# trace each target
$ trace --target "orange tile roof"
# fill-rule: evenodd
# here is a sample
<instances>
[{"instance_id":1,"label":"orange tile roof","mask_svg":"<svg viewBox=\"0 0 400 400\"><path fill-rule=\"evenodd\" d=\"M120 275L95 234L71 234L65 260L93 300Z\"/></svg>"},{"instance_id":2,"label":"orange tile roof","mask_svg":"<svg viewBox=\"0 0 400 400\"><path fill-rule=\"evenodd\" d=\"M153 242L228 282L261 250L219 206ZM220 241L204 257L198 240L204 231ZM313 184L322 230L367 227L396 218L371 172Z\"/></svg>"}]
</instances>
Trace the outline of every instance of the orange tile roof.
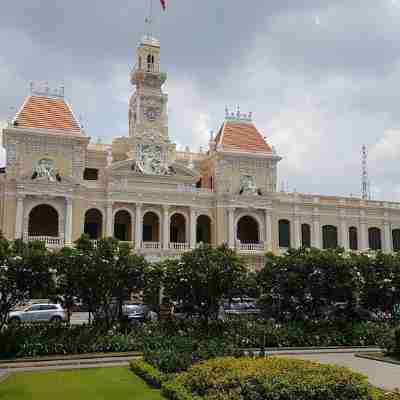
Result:
<instances>
[{"instance_id":1,"label":"orange tile roof","mask_svg":"<svg viewBox=\"0 0 400 400\"><path fill-rule=\"evenodd\" d=\"M271 153L272 149L257 129L252 123L226 121L216 138L216 143L222 145L224 150L235 151L262 153Z\"/></svg>"},{"instance_id":2,"label":"orange tile roof","mask_svg":"<svg viewBox=\"0 0 400 400\"><path fill-rule=\"evenodd\" d=\"M82 131L69 106L63 98L57 98L40 95L30 95L25 101L21 109L14 119L13 125L20 128L35 129L43 129L53 131L64 132L68 134L83 135Z\"/></svg>"}]
</instances>

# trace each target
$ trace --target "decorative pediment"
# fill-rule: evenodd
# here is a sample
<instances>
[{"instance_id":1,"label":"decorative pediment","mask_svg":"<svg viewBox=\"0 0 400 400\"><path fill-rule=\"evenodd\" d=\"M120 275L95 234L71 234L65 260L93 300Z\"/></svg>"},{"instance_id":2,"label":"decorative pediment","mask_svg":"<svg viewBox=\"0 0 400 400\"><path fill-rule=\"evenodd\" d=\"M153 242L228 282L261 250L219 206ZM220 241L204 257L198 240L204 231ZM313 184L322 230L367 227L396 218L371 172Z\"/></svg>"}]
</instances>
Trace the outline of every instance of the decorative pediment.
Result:
<instances>
[{"instance_id":1,"label":"decorative pediment","mask_svg":"<svg viewBox=\"0 0 400 400\"><path fill-rule=\"evenodd\" d=\"M120 175L122 174L128 176L165 177L174 177L179 179L179 177L186 178L198 178L200 174L195 169L191 169L180 163L176 162L166 167L165 166L161 166L157 163L154 163L154 169L151 163L146 165L145 165L137 160L130 159L118 162L111 165L110 168L112 175L116 174Z\"/></svg>"}]
</instances>

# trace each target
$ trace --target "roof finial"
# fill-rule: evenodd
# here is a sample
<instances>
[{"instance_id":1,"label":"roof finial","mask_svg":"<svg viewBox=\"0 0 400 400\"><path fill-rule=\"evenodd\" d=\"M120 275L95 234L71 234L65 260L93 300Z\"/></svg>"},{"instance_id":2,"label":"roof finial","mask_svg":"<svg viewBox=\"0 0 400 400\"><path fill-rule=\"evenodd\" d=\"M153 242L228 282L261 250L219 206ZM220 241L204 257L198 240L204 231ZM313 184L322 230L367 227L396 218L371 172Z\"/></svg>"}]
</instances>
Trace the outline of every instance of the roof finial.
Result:
<instances>
[{"instance_id":1,"label":"roof finial","mask_svg":"<svg viewBox=\"0 0 400 400\"><path fill-rule=\"evenodd\" d=\"M240 109L240 105L237 105L237 111L236 115L239 120L241 116Z\"/></svg>"},{"instance_id":2,"label":"roof finial","mask_svg":"<svg viewBox=\"0 0 400 400\"><path fill-rule=\"evenodd\" d=\"M211 143L214 139L214 131L212 130L210 130L210 141Z\"/></svg>"}]
</instances>

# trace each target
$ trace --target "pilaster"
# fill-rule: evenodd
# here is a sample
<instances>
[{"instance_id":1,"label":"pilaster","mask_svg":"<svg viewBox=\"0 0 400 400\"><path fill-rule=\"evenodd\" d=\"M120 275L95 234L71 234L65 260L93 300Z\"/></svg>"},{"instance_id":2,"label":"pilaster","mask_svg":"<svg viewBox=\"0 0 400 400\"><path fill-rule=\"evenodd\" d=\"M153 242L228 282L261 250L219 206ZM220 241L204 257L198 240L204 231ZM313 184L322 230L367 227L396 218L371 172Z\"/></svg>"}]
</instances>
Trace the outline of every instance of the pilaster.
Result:
<instances>
[{"instance_id":1,"label":"pilaster","mask_svg":"<svg viewBox=\"0 0 400 400\"><path fill-rule=\"evenodd\" d=\"M170 240L169 236L170 231L169 216L169 206L164 205L163 208L163 229L162 240L163 246L162 246L164 250L168 250L169 246L169 240Z\"/></svg>"},{"instance_id":2,"label":"pilaster","mask_svg":"<svg viewBox=\"0 0 400 400\"><path fill-rule=\"evenodd\" d=\"M15 232L15 239L22 239L23 233L23 225L24 205L24 201L25 195L18 194L17 197L16 219Z\"/></svg>"},{"instance_id":3,"label":"pilaster","mask_svg":"<svg viewBox=\"0 0 400 400\"><path fill-rule=\"evenodd\" d=\"M135 249L138 250L141 248L142 240L142 203L136 203L135 214Z\"/></svg>"},{"instance_id":4,"label":"pilaster","mask_svg":"<svg viewBox=\"0 0 400 400\"><path fill-rule=\"evenodd\" d=\"M68 197L66 197L66 208L65 229L65 245L69 247L72 243L72 233L73 213L73 203L72 198Z\"/></svg>"}]
</instances>

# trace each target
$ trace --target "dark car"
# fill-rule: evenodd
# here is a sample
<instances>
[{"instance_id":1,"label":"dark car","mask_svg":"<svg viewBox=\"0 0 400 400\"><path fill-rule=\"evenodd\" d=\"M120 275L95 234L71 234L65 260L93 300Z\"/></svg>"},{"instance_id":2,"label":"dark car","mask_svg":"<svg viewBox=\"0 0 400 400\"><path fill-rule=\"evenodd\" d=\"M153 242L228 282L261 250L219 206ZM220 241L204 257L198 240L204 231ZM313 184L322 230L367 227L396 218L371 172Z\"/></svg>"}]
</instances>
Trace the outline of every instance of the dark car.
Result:
<instances>
[{"instance_id":1,"label":"dark car","mask_svg":"<svg viewBox=\"0 0 400 400\"><path fill-rule=\"evenodd\" d=\"M374 321L378 321L379 319L378 315L371 311L360 306L352 307L351 308L345 303L339 303L333 306L327 307L324 313L325 318L331 320L344 320L348 319L355 320Z\"/></svg>"}]
</instances>

